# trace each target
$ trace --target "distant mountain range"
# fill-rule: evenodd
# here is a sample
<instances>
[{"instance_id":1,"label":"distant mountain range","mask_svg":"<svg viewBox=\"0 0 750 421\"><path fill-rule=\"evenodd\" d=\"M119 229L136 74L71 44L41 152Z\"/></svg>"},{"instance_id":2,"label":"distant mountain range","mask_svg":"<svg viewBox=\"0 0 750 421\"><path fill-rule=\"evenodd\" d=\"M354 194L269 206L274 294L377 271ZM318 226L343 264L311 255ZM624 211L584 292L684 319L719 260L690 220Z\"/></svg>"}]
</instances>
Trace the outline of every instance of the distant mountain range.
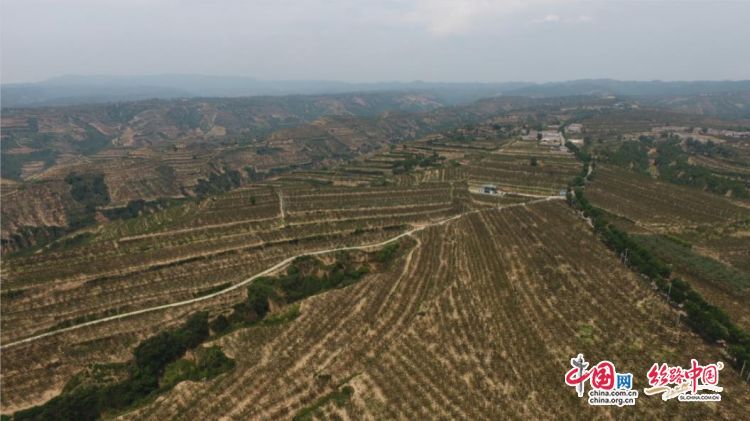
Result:
<instances>
[{"instance_id":1,"label":"distant mountain range","mask_svg":"<svg viewBox=\"0 0 750 421\"><path fill-rule=\"evenodd\" d=\"M740 81L695 81L691 82L635 81L620 81L608 79L582 80L538 84L522 82L490 83L463 83L405 82L356 83L308 80L286 81L259 80L255 78L193 75L154 75L150 76L63 76L36 83L12 84L3 84L0 89L2 107L31 107L127 101L153 98L222 97L329 94L353 92L411 92L428 93L447 105L464 104L483 98L505 95L512 96L547 97L587 95L609 96L675 96L750 91L750 80Z\"/></svg>"},{"instance_id":2,"label":"distant mountain range","mask_svg":"<svg viewBox=\"0 0 750 421\"><path fill-rule=\"evenodd\" d=\"M750 80L736 81L621 81L609 79L589 79L581 80L526 85L510 91L508 94L523 96L550 97L588 95L607 95L636 97L643 96L688 96L704 94L714 94L750 91Z\"/></svg>"},{"instance_id":3,"label":"distant mountain range","mask_svg":"<svg viewBox=\"0 0 750 421\"><path fill-rule=\"evenodd\" d=\"M191 75L119 76L64 76L37 83L5 84L1 85L2 107L31 107L134 100L155 98L210 97L227 97L334 94L356 92L412 92L429 93L443 102L451 104L468 103L484 97L501 95L509 91L531 85L527 83L447 83L407 82L351 83L332 81L299 80L291 81L269 81L250 78Z\"/></svg>"}]
</instances>

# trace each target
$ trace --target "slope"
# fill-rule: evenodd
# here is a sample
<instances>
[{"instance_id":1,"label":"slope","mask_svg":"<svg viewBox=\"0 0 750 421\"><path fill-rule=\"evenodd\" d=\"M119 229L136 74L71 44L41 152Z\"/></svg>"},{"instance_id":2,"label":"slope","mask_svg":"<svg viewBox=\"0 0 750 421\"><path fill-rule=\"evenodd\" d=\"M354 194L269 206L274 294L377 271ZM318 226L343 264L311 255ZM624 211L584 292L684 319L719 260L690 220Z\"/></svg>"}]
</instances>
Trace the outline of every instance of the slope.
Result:
<instances>
[{"instance_id":1,"label":"slope","mask_svg":"<svg viewBox=\"0 0 750 421\"><path fill-rule=\"evenodd\" d=\"M404 418L499 419L513 413L521 417L571 419L584 413L593 417L610 417L620 414L638 418L668 416L736 419L750 409L750 397L732 370L722 371L723 401L718 405L685 405L643 396L634 408L611 409L590 407L562 382L570 356L583 351L590 360L611 359L620 369L634 373L636 388L644 388L645 372L653 361L686 364L692 356L712 360L721 358L719 352L675 322L676 314L637 276L618 265L615 257L590 233L581 220L562 203L545 202L499 210L487 210L414 234L418 244L389 273L379 274L355 285L304 301L299 318L282 327L240 331L217 341L238 363L236 371L208 383L184 383L163 398L124 417L136 419L192 419L196 417L283 418L300 415L324 418Z\"/></svg>"}]
</instances>

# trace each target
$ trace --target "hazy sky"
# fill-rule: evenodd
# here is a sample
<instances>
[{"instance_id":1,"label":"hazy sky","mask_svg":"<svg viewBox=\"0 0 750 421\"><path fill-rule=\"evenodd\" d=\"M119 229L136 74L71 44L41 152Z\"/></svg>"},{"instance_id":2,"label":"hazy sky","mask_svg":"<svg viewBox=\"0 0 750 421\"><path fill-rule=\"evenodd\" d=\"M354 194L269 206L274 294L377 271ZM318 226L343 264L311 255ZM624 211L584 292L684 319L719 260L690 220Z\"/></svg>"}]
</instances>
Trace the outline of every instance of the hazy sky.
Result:
<instances>
[{"instance_id":1,"label":"hazy sky","mask_svg":"<svg viewBox=\"0 0 750 421\"><path fill-rule=\"evenodd\" d=\"M360 82L401 80L450 81L545 81L604 77L633 80L750 79L750 0L729 1L651 0L452 0L349 0L0 0L2 79L3 83L35 81L65 74L140 75L170 73L250 76L262 79L318 79Z\"/></svg>"}]
</instances>

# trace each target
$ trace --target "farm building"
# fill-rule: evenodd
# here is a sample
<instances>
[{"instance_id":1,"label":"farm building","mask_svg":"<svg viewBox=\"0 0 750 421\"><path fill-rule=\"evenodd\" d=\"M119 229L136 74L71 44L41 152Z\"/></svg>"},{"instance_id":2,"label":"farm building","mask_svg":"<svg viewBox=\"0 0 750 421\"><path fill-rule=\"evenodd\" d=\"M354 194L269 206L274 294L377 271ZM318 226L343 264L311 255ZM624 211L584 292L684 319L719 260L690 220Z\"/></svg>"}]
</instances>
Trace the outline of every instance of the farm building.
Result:
<instances>
[{"instance_id":1,"label":"farm building","mask_svg":"<svg viewBox=\"0 0 750 421\"><path fill-rule=\"evenodd\" d=\"M567 133L581 133L583 129L583 125L579 123L576 123L568 125L565 129Z\"/></svg>"},{"instance_id":2,"label":"farm building","mask_svg":"<svg viewBox=\"0 0 750 421\"><path fill-rule=\"evenodd\" d=\"M562 134L556 131L547 130L542 132L541 144L546 145L554 146L561 145L565 142Z\"/></svg>"},{"instance_id":3,"label":"farm building","mask_svg":"<svg viewBox=\"0 0 750 421\"><path fill-rule=\"evenodd\" d=\"M536 141L537 139L537 133L539 133L535 130L528 130L528 132L526 134L522 135L522 140L532 141Z\"/></svg>"},{"instance_id":4,"label":"farm building","mask_svg":"<svg viewBox=\"0 0 750 421\"><path fill-rule=\"evenodd\" d=\"M487 184L483 185L480 191L485 194L496 194L498 193L497 186L492 184Z\"/></svg>"}]
</instances>

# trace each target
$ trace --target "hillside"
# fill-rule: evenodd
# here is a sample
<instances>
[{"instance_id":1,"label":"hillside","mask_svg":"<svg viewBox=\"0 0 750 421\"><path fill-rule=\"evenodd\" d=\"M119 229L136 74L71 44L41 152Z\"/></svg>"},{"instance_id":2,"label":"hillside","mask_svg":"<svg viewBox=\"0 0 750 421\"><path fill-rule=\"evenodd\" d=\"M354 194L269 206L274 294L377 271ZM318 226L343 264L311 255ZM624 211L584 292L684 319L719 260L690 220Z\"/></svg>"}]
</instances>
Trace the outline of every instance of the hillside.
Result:
<instances>
[{"instance_id":1,"label":"hillside","mask_svg":"<svg viewBox=\"0 0 750 421\"><path fill-rule=\"evenodd\" d=\"M235 372L208 385L187 384L162 399L124 417L130 419L155 419L218 415L245 418L287 418L313 407L315 417L370 418L426 418L439 417L480 419L497 418L509 413L535 418L555 416L571 417L579 410L591 411L562 385L560 370L577 351L596 359L609 358L619 366L628 366L636 373L645 373L651 363L667 356L677 361L687 361L692 354L712 355L697 336L682 333L671 324L673 310L659 300L639 278L623 269L609 270L618 260L586 232L585 224L560 202L543 202L525 206L487 210L414 234L417 244L388 272L360 282L356 286L311 299L301 306L299 318L281 327L260 328L228 335L215 341L239 362ZM629 417L677 416L739 417L750 405L746 392L726 397L721 406L696 408L668 406L652 400L626 410ZM330 392L349 387L352 395L339 402L320 400ZM726 388L743 388L736 376L725 376ZM618 410L593 408L592 416L614 416Z\"/></svg>"},{"instance_id":2,"label":"hillside","mask_svg":"<svg viewBox=\"0 0 750 421\"><path fill-rule=\"evenodd\" d=\"M446 107L434 97L407 93L372 93L325 96L302 96L175 100L155 100L97 105L4 110L2 118L2 177L8 188L2 194L19 200L5 200L2 207L4 252L45 244L72 230L121 215L161 209L175 200L200 197L261 180L282 172L301 169L316 170L432 133L477 123L505 114L507 121L518 122L542 110L557 110L561 105L611 107L615 101L591 98L541 99L502 97L482 101L459 107ZM71 195L75 180L101 180L99 193L83 189L76 198Z\"/></svg>"},{"instance_id":3,"label":"hillside","mask_svg":"<svg viewBox=\"0 0 750 421\"><path fill-rule=\"evenodd\" d=\"M71 183L64 181L72 174L102 178L107 198L97 207L122 208L136 201L150 202L200 195L205 191L235 187L271 171L298 166L318 166L346 159L403 139L412 138L433 128L432 124L414 112L434 110L442 105L430 97L411 94L352 94L339 96L157 101L55 108L3 110L2 177L8 188L3 191L4 198L19 197L18 201L4 200L2 237L6 250L54 236L54 231L87 225L97 216L90 212L82 216L86 199L70 197Z\"/></svg>"},{"instance_id":4,"label":"hillside","mask_svg":"<svg viewBox=\"0 0 750 421\"><path fill-rule=\"evenodd\" d=\"M541 99L505 97L420 113L386 112L375 116L327 115L289 127L278 127L249 145L216 145L206 136L189 141L181 128L159 139L164 147L136 146L137 156L117 155L113 146L65 164L57 162L31 179L3 181L3 213L27 224L69 224L64 233L45 232L52 240L3 255L1 316L3 413L19 419L45 419L63 413L77 419L254 418L499 418L510 412L532 418L589 416L648 418L662 417L740 419L750 408L742 366L750 355L747 306L741 305L750 290L746 258L750 204L746 195L748 140L732 120L639 107L634 103L598 98ZM646 370L655 362L686 365L692 359L723 362L721 403L691 405L642 395L634 408L591 407L562 381L577 352L594 361L607 359L634 375L634 389L646 388ZM127 197L147 197L133 180L146 173L144 163L169 165L186 190L171 200L165 185L146 184L160 200L117 208ZM162 101L127 122L160 121L181 102ZM199 147L212 152L204 161L185 157ZM225 123L225 140L244 129ZM201 110L215 109L212 100L201 101ZM97 168L73 173L70 168Z\"/></svg>"}]
</instances>

